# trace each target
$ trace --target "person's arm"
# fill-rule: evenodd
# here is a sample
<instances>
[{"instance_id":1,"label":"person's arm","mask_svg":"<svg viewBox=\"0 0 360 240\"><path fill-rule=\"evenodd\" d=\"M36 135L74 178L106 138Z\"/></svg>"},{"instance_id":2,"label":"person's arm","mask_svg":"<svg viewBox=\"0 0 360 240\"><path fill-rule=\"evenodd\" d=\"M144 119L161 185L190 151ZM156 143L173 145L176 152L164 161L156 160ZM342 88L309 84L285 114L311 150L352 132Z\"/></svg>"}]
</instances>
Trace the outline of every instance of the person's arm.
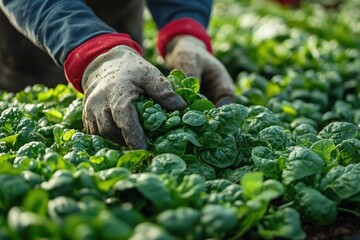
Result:
<instances>
[{"instance_id":1,"label":"person's arm","mask_svg":"<svg viewBox=\"0 0 360 240\"><path fill-rule=\"evenodd\" d=\"M233 81L222 63L212 55L211 39L206 30L210 18L213 0L194 0L190 1L176 0L148 0L148 6L159 30L157 42L157 48L160 54L164 59L167 66L172 69L177 68L184 70L186 74L194 76L201 80L201 92L218 106L230 103L235 100L234 85Z\"/></svg>"},{"instance_id":2,"label":"person's arm","mask_svg":"<svg viewBox=\"0 0 360 240\"><path fill-rule=\"evenodd\" d=\"M191 1L175 0L147 0L149 9L151 13L159 31L157 46L159 53L165 58L165 48L169 41L177 35L186 34L194 36L203 41L210 52L212 51L211 47L210 38L206 31L210 18L213 0L195 0Z\"/></svg>"},{"instance_id":3,"label":"person's arm","mask_svg":"<svg viewBox=\"0 0 360 240\"><path fill-rule=\"evenodd\" d=\"M26 36L35 44L47 52L57 64L64 67L66 77L78 91L84 92L83 124L88 133L101 135L121 144L125 144L131 148L146 148L148 144L133 103L142 93L151 97L165 108L172 110L184 108L187 104L172 90L171 85L161 73L161 72L141 57L141 47L126 34L116 32L97 17L89 7L85 5L84 1L76 0L19 0L15 1L5 0L0 0L0 6L15 27Z\"/></svg>"},{"instance_id":4,"label":"person's arm","mask_svg":"<svg viewBox=\"0 0 360 240\"><path fill-rule=\"evenodd\" d=\"M190 1L178 0L147 0L149 10L150 10L158 28L160 29L170 22L177 19L184 18L191 18L199 23L205 28L207 27L210 17L212 7L213 3L213 0L194 0Z\"/></svg>"},{"instance_id":5,"label":"person's arm","mask_svg":"<svg viewBox=\"0 0 360 240\"><path fill-rule=\"evenodd\" d=\"M50 1L40 0L19 0L15 1L7 0L0 0L0 6L2 10L7 16L13 25L36 45L48 53L58 65L62 66L70 52L77 47L88 40L96 36L107 33L115 33L116 31L107 25L95 15L93 11L82 1L78 0L54 0Z\"/></svg>"}]
</instances>

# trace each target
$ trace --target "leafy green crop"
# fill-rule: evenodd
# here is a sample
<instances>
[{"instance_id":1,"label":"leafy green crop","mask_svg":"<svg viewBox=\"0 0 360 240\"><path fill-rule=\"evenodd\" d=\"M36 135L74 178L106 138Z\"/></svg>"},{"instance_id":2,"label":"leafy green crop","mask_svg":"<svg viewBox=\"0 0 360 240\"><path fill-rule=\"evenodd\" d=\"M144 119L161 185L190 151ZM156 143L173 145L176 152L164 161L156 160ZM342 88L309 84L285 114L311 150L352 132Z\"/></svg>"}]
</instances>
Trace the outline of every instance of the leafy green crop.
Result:
<instances>
[{"instance_id":1,"label":"leafy green crop","mask_svg":"<svg viewBox=\"0 0 360 240\"><path fill-rule=\"evenodd\" d=\"M173 70L168 77L175 91L181 95L187 102L188 106L185 110L168 113L157 104L154 104L151 99L141 98L136 104L143 125L148 134L149 140L156 154L159 154L168 152L179 155L191 154L211 165L218 168L225 168L231 166L234 162L237 155L237 151L238 147L234 136L239 130L243 122L247 116L247 108L239 104L230 104L217 108L208 100L198 93L199 89L199 83L198 79L192 77L188 77L182 72L178 70Z\"/></svg>"},{"instance_id":2,"label":"leafy green crop","mask_svg":"<svg viewBox=\"0 0 360 240\"><path fill-rule=\"evenodd\" d=\"M82 125L82 96L69 86L61 85L51 88L40 85L30 86L15 94L0 90L0 239L235 239L306 239L305 225L323 229L341 227L340 217L345 212L356 220L360 214L360 133L360 96L359 33L356 1L346 0L336 12L327 12L318 5L306 4L300 9L286 11L270 1L246 1L224 0L216 3L209 29L213 44L215 56L223 62L235 80L237 97L235 102L218 108L201 94L199 80L179 70L167 71L155 55L156 30L152 22L147 21L145 34L150 36L144 42L149 59L166 74L173 88L187 103L187 107L180 111L168 112L152 99L142 96L134 103L149 143L149 149L131 150L124 146L120 146L100 136L86 134Z\"/></svg>"}]
</instances>

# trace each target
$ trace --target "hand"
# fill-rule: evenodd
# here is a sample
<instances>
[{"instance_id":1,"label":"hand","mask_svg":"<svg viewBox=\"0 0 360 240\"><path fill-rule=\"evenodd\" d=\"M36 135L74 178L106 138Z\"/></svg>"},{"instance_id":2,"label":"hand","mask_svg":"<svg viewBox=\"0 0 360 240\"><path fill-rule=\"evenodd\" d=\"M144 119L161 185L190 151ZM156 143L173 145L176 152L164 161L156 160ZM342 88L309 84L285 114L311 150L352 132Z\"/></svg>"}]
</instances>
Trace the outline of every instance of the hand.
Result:
<instances>
[{"instance_id":1,"label":"hand","mask_svg":"<svg viewBox=\"0 0 360 240\"><path fill-rule=\"evenodd\" d=\"M182 98L173 91L171 85L158 69L142 58L136 51L129 47L125 46L118 46L105 53L95 58L88 66L83 74L82 83L82 87L84 91L84 99L83 122L86 130L91 134L99 134L118 143L125 144L133 149L147 148L147 141L143 130L141 126L137 112L133 103L140 95L144 94L152 98L166 109L171 111L184 108L186 105Z\"/></svg>"},{"instance_id":2,"label":"hand","mask_svg":"<svg viewBox=\"0 0 360 240\"><path fill-rule=\"evenodd\" d=\"M172 69L176 68L184 70L187 75L197 77L201 82L201 93L205 95L210 100L214 102L216 106L220 106L231 103L235 100L234 83L223 64L210 53L207 50L204 43L198 39L194 37L186 35L181 35L172 39L166 47L165 62L168 67Z\"/></svg>"}]
</instances>

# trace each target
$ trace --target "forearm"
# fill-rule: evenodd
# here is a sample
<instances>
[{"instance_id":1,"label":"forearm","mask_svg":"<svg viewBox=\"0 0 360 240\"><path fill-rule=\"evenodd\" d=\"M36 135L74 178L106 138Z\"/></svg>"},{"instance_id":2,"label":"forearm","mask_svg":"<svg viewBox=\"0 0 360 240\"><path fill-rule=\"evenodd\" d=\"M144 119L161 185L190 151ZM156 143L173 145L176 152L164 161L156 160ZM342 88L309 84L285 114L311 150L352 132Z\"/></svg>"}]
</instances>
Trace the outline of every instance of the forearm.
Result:
<instances>
[{"instance_id":1,"label":"forearm","mask_svg":"<svg viewBox=\"0 0 360 240\"><path fill-rule=\"evenodd\" d=\"M47 0L19 0L15 1L7 0L0 0L0 7L15 27L36 45L48 53L58 65L62 66L68 55L71 51L86 41L100 34L115 32L115 30L111 28L98 18L88 6L82 1L74 0Z\"/></svg>"},{"instance_id":2,"label":"forearm","mask_svg":"<svg viewBox=\"0 0 360 240\"><path fill-rule=\"evenodd\" d=\"M176 37L180 35L189 35L201 40L205 45L208 51L212 52L211 42L206 30L211 13L213 1L211 0L195 0L191 1L173 0L148 0L148 6L159 29L157 44L157 49L161 56L165 57L167 47L169 42Z\"/></svg>"},{"instance_id":3,"label":"forearm","mask_svg":"<svg viewBox=\"0 0 360 240\"><path fill-rule=\"evenodd\" d=\"M206 28L208 24L210 17L213 0L193 0L189 1L179 0L147 0L148 6L157 25L159 29L166 25L168 23L174 20L182 18L190 18L196 21L202 25Z\"/></svg>"}]
</instances>

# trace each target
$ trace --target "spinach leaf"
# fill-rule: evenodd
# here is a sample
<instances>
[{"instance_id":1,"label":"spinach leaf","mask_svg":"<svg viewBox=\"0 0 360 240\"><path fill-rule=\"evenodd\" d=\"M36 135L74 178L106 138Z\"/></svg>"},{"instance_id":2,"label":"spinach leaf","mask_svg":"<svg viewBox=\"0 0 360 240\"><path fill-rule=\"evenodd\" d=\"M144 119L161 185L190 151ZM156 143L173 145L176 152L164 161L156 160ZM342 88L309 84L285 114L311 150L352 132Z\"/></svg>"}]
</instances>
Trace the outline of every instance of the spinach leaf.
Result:
<instances>
[{"instance_id":1,"label":"spinach leaf","mask_svg":"<svg viewBox=\"0 0 360 240\"><path fill-rule=\"evenodd\" d=\"M216 148L203 148L203 150L200 150L200 155L202 160L211 165L221 168L225 168L231 166L234 162L237 155L237 148L235 140L233 136L229 135L222 139L222 140Z\"/></svg>"},{"instance_id":2,"label":"spinach leaf","mask_svg":"<svg viewBox=\"0 0 360 240\"><path fill-rule=\"evenodd\" d=\"M149 167L150 171L155 173L158 174L164 174L175 175L175 176L180 174L186 170L186 166L185 161L178 156L174 154L168 153L164 153L158 155L153 158L151 163Z\"/></svg>"},{"instance_id":3,"label":"spinach leaf","mask_svg":"<svg viewBox=\"0 0 360 240\"><path fill-rule=\"evenodd\" d=\"M195 133L191 130L187 128L179 128L177 129L171 130L166 133L166 134L155 139L154 146L155 144L155 150L157 154L166 153L172 153L178 155L184 155L189 142L193 145L199 147L201 146L197 139L197 137Z\"/></svg>"},{"instance_id":4,"label":"spinach leaf","mask_svg":"<svg viewBox=\"0 0 360 240\"><path fill-rule=\"evenodd\" d=\"M207 116L209 124L214 130L220 134L224 134L225 135L230 134L234 134L241 126L243 122L247 116L247 108L239 104L228 104L230 105L225 105L221 107L212 109L207 113Z\"/></svg>"},{"instance_id":5,"label":"spinach leaf","mask_svg":"<svg viewBox=\"0 0 360 240\"><path fill-rule=\"evenodd\" d=\"M287 185L295 181L303 178L309 176L320 173L324 170L325 165L324 160L315 153L309 149L304 147L295 147L290 153L287 160L286 159L285 168L282 173L282 180L285 185Z\"/></svg>"},{"instance_id":6,"label":"spinach leaf","mask_svg":"<svg viewBox=\"0 0 360 240\"><path fill-rule=\"evenodd\" d=\"M265 176L271 178L275 179L279 179L281 174L281 172L278 166L276 153L269 148L268 147L260 146L256 146L252 151L251 155L254 163L257 168L263 172Z\"/></svg>"},{"instance_id":7,"label":"spinach leaf","mask_svg":"<svg viewBox=\"0 0 360 240\"><path fill-rule=\"evenodd\" d=\"M347 122L333 122L324 127L319 133L319 136L323 139L332 139L336 145L340 143L344 140L356 137L358 134L358 128L355 124Z\"/></svg>"},{"instance_id":8,"label":"spinach leaf","mask_svg":"<svg viewBox=\"0 0 360 240\"><path fill-rule=\"evenodd\" d=\"M258 133L258 140L266 142L269 146L269 147L275 150L283 151L290 144L290 140L286 133L284 132L284 128L280 126L271 126L266 128L265 128Z\"/></svg>"},{"instance_id":9,"label":"spinach leaf","mask_svg":"<svg viewBox=\"0 0 360 240\"><path fill-rule=\"evenodd\" d=\"M360 192L360 184L358 184L360 180L360 164L358 163L356 164L350 164L345 167L343 166L336 166L329 170L329 171L321 181L319 187L320 191L324 193L328 197L333 200L339 202L343 200L348 199Z\"/></svg>"},{"instance_id":10,"label":"spinach leaf","mask_svg":"<svg viewBox=\"0 0 360 240\"><path fill-rule=\"evenodd\" d=\"M295 209L288 207L284 207L286 208L281 208L266 215L264 217L258 225L257 225L260 236L267 239L278 238L284 238L288 239L297 240L305 239L306 233L302 230L301 225L300 215Z\"/></svg>"},{"instance_id":11,"label":"spinach leaf","mask_svg":"<svg viewBox=\"0 0 360 240\"><path fill-rule=\"evenodd\" d=\"M206 120L204 114L198 111L194 110L189 110L183 115L182 120L184 123L190 126L199 126L205 123Z\"/></svg>"},{"instance_id":12,"label":"spinach leaf","mask_svg":"<svg viewBox=\"0 0 360 240\"><path fill-rule=\"evenodd\" d=\"M335 222L337 215L337 202L334 201L328 198L324 195L315 189L307 186L302 183L298 183L295 187L296 194L295 195L295 204L297 208L304 217L311 223L319 226L324 225L329 225Z\"/></svg>"},{"instance_id":13,"label":"spinach leaf","mask_svg":"<svg viewBox=\"0 0 360 240\"><path fill-rule=\"evenodd\" d=\"M164 211L158 215L156 219L159 224L163 226L166 230L179 236L186 236L195 231L196 224L198 223L201 215L199 210L189 207L180 207L176 209L169 209Z\"/></svg>"}]
</instances>

